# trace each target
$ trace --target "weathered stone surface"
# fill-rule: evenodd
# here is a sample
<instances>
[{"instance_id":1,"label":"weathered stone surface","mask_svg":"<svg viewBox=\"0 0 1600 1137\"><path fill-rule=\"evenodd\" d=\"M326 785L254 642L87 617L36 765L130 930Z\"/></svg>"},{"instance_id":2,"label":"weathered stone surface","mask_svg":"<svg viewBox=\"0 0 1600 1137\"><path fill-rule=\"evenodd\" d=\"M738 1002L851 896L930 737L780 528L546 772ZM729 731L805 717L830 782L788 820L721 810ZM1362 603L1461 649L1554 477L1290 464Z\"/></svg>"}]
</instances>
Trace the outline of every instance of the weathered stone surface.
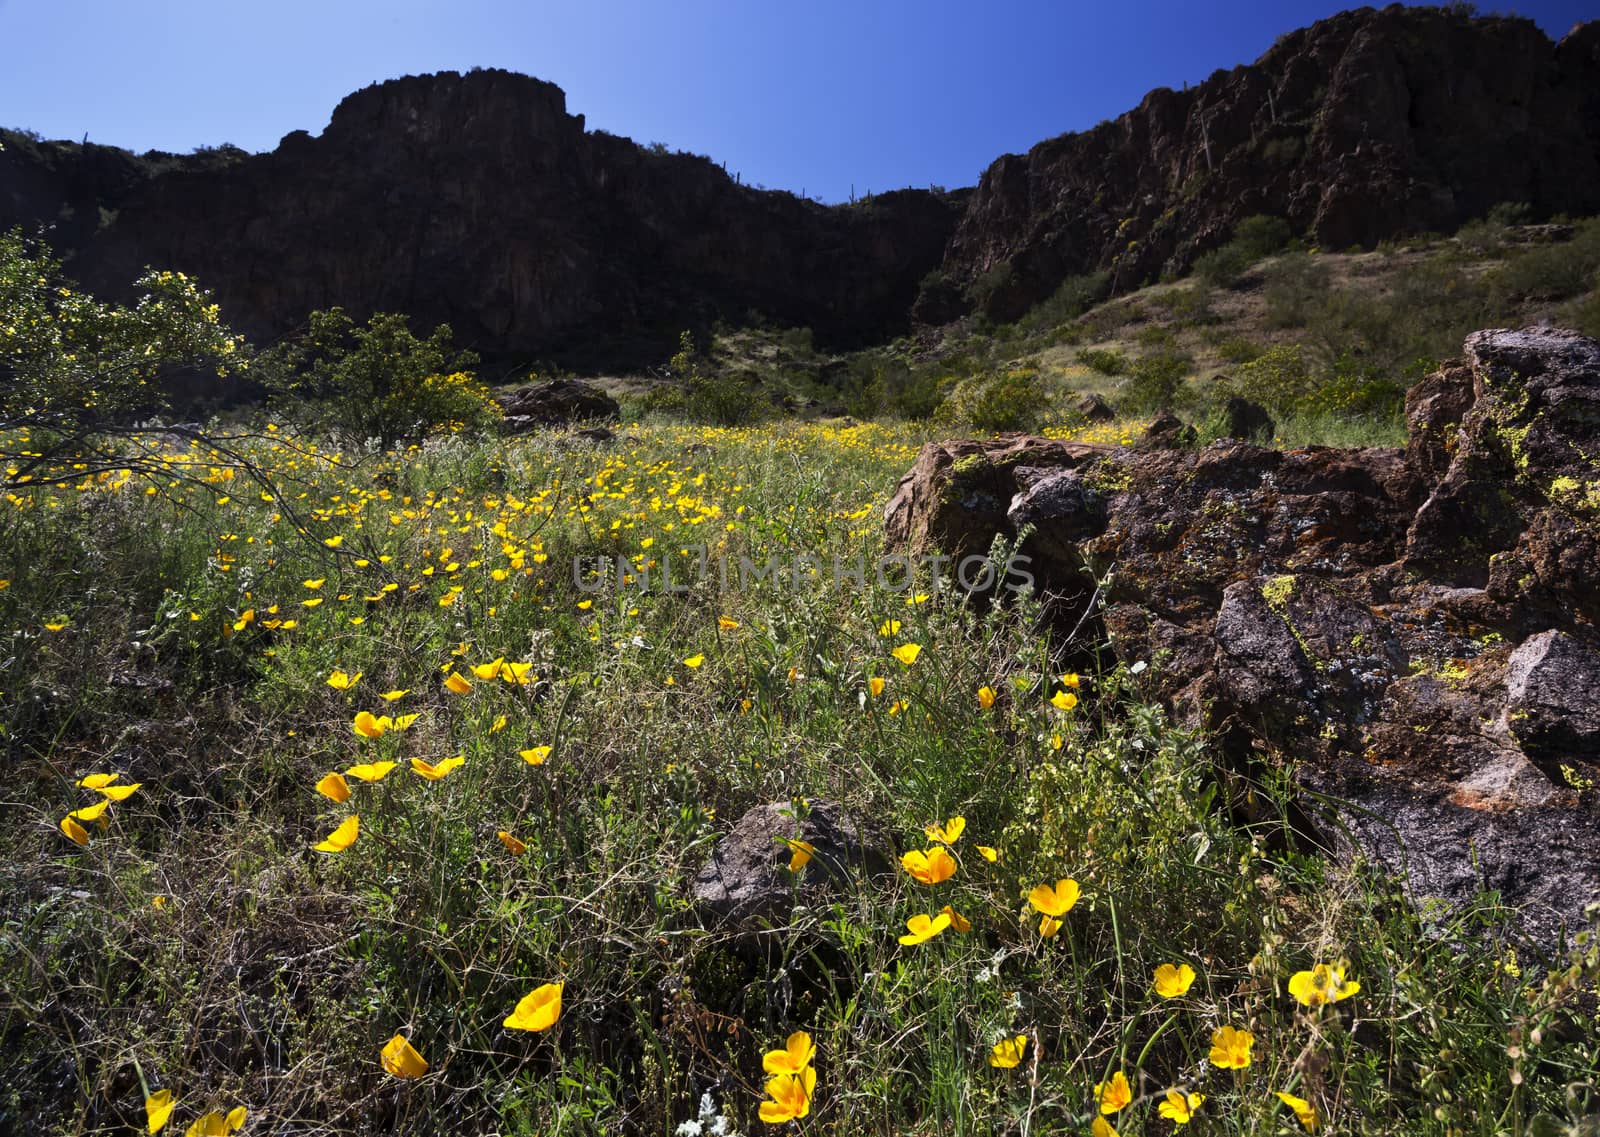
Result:
<instances>
[{"instance_id":1,"label":"weathered stone surface","mask_svg":"<svg viewBox=\"0 0 1600 1137\"><path fill-rule=\"evenodd\" d=\"M801 821L796 820L794 806L786 801L759 806L747 811L715 847L711 858L696 876L691 892L697 908L705 917L753 927L763 919L781 923L798 897L811 904L848 887L852 880L893 874L893 847L881 825L856 817L831 800L811 800ZM788 870L792 852L785 839L803 840L815 847L815 854L797 877Z\"/></svg>"},{"instance_id":2,"label":"weathered stone surface","mask_svg":"<svg viewBox=\"0 0 1600 1137\"><path fill-rule=\"evenodd\" d=\"M620 405L602 390L588 383L566 379L557 379L526 385L509 394L496 397L504 416L502 430L506 433L523 433L540 427L598 420L616 421L620 415Z\"/></svg>"},{"instance_id":3,"label":"weathered stone surface","mask_svg":"<svg viewBox=\"0 0 1600 1137\"><path fill-rule=\"evenodd\" d=\"M1276 424L1266 409L1259 404L1239 396L1235 396L1228 399L1223 409L1224 419L1224 432L1227 437L1248 441L1270 442L1276 432Z\"/></svg>"},{"instance_id":4,"label":"weathered stone surface","mask_svg":"<svg viewBox=\"0 0 1600 1137\"><path fill-rule=\"evenodd\" d=\"M956 540L973 549L1033 527L1023 548L1046 587L1075 602L1070 580L1112 574L1100 627L1122 659L1157 660L1162 690L1183 717L1216 729L1232 764L1277 760L1291 767L1327 845L1405 871L1413 895L1461 902L1489 887L1523 910L1524 927L1544 945L1584 920L1584 908L1600 891L1600 598L1600 344L1557 329L1475 332L1464 359L1422 382L1409 398L1407 448L1272 450L1227 440L1199 449L1060 448L1037 438L930 444L900 486L889 510L891 546ZM1063 628L1075 625L1078 611L1062 603Z\"/></svg>"},{"instance_id":5,"label":"weathered stone surface","mask_svg":"<svg viewBox=\"0 0 1600 1137\"><path fill-rule=\"evenodd\" d=\"M1160 411L1147 427L1142 439L1142 445L1148 448L1168 449L1185 447L1193 445L1197 439L1197 433L1194 427L1185 423L1170 411Z\"/></svg>"},{"instance_id":6,"label":"weathered stone surface","mask_svg":"<svg viewBox=\"0 0 1600 1137\"><path fill-rule=\"evenodd\" d=\"M1594 762L1600 759L1600 652L1562 631L1550 630L1527 639L1508 659L1506 683L1508 727L1527 754L1556 773L1562 764L1578 759Z\"/></svg>"},{"instance_id":7,"label":"weathered stone surface","mask_svg":"<svg viewBox=\"0 0 1600 1137\"><path fill-rule=\"evenodd\" d=\"M1101 422L1114 421L1117 416L1115 411L1104 399L1097 395L1089 395L1075 403L1075 408L1088 422Z\"/></svg>"}]
</instances>

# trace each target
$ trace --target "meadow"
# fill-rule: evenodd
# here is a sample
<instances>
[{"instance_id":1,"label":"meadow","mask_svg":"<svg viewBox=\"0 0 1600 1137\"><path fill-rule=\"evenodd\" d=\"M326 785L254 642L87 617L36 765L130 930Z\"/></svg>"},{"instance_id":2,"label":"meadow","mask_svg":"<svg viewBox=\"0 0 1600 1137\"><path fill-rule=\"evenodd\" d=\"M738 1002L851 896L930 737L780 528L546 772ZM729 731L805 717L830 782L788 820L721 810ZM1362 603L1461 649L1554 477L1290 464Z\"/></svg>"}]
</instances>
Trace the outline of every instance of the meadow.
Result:
<instances>
[{"instance_id":1,"label":"meadow","mask_svg":"<svg viewBox=\"0 0 1600 1137\"><path fill-rule=\"evenodd\" d=\"M393 451L338 446L257 416L216 443L151 435L143 476L107 466L53 485L14 484L0 507L0 722L7 758L0 818L0 1131L36 1134L625 1134L836 1133L1554 1134L1595 1132L1597 942L1584 934L1559 958L1532 958L1495 895L1465 910L1419 909L1370 866L1332 862L1290 824L1287 771L1221 775L1206 739L1171 722L1153 697L1160 659L1115 662L1104 645L1051 640L1028 597L982 611L930 580L905 589L817 573L757 583L691 571L699 557L877 559L883 506L932 424L779 422L737 429L638 422L601 447L552 434L497 441L450 435ZM780 802L797 821L824 799L886 826L903 861L893 876L865 877L752 933L697 913L688 886L716 843L748 808ZM797 889L819 868L786 845ZM1118 443L1140 428L1123 420L1094 435ZM584 576L625 556L636 571Z\"/></svg>"}]
</instances>

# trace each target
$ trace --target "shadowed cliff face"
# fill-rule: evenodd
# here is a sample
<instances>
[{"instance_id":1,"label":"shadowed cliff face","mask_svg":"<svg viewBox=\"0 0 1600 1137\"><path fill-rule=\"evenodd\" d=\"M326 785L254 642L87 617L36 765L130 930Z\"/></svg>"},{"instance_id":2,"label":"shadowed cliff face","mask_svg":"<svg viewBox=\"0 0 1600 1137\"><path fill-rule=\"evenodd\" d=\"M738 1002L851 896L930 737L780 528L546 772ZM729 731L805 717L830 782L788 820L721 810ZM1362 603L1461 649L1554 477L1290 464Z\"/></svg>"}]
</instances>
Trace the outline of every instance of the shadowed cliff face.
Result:
<instances>
[{"instance_id":1,"label":"shadowed cliff face","mask_svg":"<svg viewBox=\"0 0 1600 1137\"><path fill-rule=\"evenodd\" d=\"M1017 317L1071 274L1107 269L1119 290L1186 267L1249 214L1275 213L1328 249L1454 227L1503 201L1528 202L1538 214L1600 212L1600 22L1580 26L1554 44L1530 21L1395 7L1348 12L1285 36L1260 59L1181 92L1158 88L1121 118L996 160L976 189L944 194L905 190L834 208L738 185L708 159L648 151L625 139L586 130L556 86L506 72L445 73L378 84L344 99L320 137L294 131L270 154L224 149L185 157L27 140L7 133L0 157L0 225L54 223L53 239L87 286L112 293L147 263L191 272L215 292L232 320L259 340L283 334L316 307L405 311L425 326L443 320L486 358L554 355L577 367L642 366L666 358L683 326L751 314L814 328L823 343L840 346L887 339L917 320L938 323L963 314L959 286L991 273L983 307L997 321ZM917 304L919 281L939 267L944 281Z\"/></svg>"},{"instance_id":2,"label":"shadowed cliff face","mask_svg":"<svg viewBox=\"0 0 1600 1137\"><path fill-rule=\"evenodd\" d=\"M1254 64L1218 73L1192 90L1152 90L1135 110L1090 131L1044 141L1024 155L1005 155L987 169L949 246L944 269L961 282L998 269L1005 281L985 304L995 319L1012 319L1072 274L1108 269L1120 291L1189 265L1196 255L1224 241L1235 223L1252 214L1280 215L1323 248L1340 249L1422 231L1448 232L1501 202L1527 202L1540 214L1600 211L1600 22L1582 25L1554 44L1530 20L1501 18L1471 19L1437 9L1353 10L1285 36Z\"/></svg>"},{"instance_id":3,"label":"shadowed cliff face","mask_svg":"<svg viewBox=\"0 0 1600 1137\"><path fill-rule=\"evenodd\" d=\"M259 339L295 328L310 309L340 304L356 312L402 310L424 325L447 320L461 341L492 357L574 351L593 365L661 361L684 325L715 316L741 318L750 312L815 329L824 342L856 343L904 327L918 281L937 264L959 214L961 196L902 190L851 206L825 207L782 192L752 191L704 158L654 153L613 135L585 132L582 116L569 116L559 87L503 71L407 78L370 87L343 100L320 137L293 132L272 152L194 169L171 168L140 177L140 159L103 148L30 147L1 155L0 225L57 218L51 190L88 199L79 215L104 205L100 227L66 226L56 236L75 256L70 268L92 287L113 291L149 263L188 271L213 290L232 320Z\"/></svg>"}]
</instances>

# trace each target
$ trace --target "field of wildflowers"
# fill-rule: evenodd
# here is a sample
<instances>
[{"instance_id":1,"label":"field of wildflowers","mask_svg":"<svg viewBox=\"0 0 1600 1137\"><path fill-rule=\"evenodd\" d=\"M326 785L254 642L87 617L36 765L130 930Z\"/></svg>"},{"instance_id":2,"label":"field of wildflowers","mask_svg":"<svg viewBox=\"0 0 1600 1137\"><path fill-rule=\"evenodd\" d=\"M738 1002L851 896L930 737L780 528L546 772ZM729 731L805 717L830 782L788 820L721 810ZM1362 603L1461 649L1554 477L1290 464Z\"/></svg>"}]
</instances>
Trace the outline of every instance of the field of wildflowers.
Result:
<instances>
[{"instance_id":1,"label":"field of wildflowers","mask_svg":"<svg viewBox=\"0 0 1600 1137\"><path fill-rule=\"evenodd\" d=\"M1115 666L1096 644L1054 645L1035 630L1028 599L978 612L930 581L902 589L819 571L749 582L693 569L708 558L878 557L881 506L923 439L914 426L782 423L742 429L634 425L612 447L574 447L555 435L487 443L456 436L394 453L334 449L265 421L218 448L174 438L139 475L111 468L10 490L0 508L0 724L8 765L0 806L0 1131L42 1134L1084 1133L1594 1133L1596 1059L1594 942L1559 960L1531 961L1493 895L1470 911L1416 911L1392 881L1325 859L1292 829L1281 771L1250 783L1212 769L1206 740L1170 722L1148 694L1158 659ZM731 824L752 805L782 802L799 818L821 798L882 821L896 838L899 873L805 905L754 939L696 915L687 886ZM797 884L817 869L806 841L782 849ZM1139 423L1098 427L1097 442L1135 437Z\"/></svg>"}]
</instances>

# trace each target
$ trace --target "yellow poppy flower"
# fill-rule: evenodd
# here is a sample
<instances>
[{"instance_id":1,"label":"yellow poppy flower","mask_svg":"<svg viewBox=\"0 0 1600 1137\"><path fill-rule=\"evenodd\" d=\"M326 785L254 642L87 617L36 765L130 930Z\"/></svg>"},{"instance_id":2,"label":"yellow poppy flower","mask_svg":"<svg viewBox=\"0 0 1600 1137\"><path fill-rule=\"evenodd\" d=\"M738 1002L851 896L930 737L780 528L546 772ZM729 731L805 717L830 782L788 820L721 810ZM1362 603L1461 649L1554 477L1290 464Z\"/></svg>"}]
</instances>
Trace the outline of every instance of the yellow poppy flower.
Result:
<instances>
[{"instance_id":1,"label":"yellow poppy flower","mask_svg":"<svg viewBox=\"0 0 1600 1137\"><path fill-rule=\"evenodd\" d=\"M1320 1124L1320 1118L1315 1108L1306 1099L1281 1091L1274 1091L1275 1095L1286 1105L1291 1108L1299 1122L1307 1132L1314 1132Z\"/></svg>"},{"instance_id":2,"label":"yellow poppy flower","mask_svg":"<svg viewBox=\"0 0 1600 1137\"><path fill-rule=\"evenodd\" d=\"M1317 964L1312 970L1296 972L1290 979L1288 985L1289 993L1301 1004L1308 1007L1317 1007L1327 1003L1337 1002L1358 993L1361 987L1358 981L1346 979L1343 966L1339 964Z\"/></svg>"},{"instance_id":3,"label":"yellow poppy flower","mask_svg":"<svg viewBox=\"0 0 1600 1137\"><path fill-rule=\"evenodd\" d=\"M885 680L880 677L873 677L868 680L868 689L871 695L875 698L881 695L885 687Z\"/></svg>"},{"instance_id":4,"label":"yellow poppy flower","mask_svg":"<svg viewBox=\"0 0 1600 1137\"><path fill-rule=\"evenodd\" d=\"M87 775L75 783L81 787L93 790L101 790L119 779L120 774L114 773L97 773Z\"/></svg>"},{"instance_id":5,"label":"yellow poppy flower","mask_svg":"<svg viewBox=\"0 0 1600 1137\"><path fill-rule=\"evenodd\" d=\"M1091 1137L1118 1137L1117 1131L1102 1117L1097 1116L1092 1119L1091 1130Z\"/></svg>"},{"instance_id":6,"label":"yellow poppy flower","mask_svg":"<svg viewBox=\"0 0 1600 1137\"><path fill-rule=\"evenodd\" d=\"M414 772L425 779L437 781L442 779L464 764L464 756L458 755L443 760L436 764L431 763L421 758L414 757L409 761Z\"/></svg>"},{"instance_id":7,"label":"yellow poppy flower","mask_svg":"<svg viewBox=\"0 0 1600 1137\"><path fill-rule=\"evenodd\" d=\"M990 709L995 705L997 695L994 689L988 686L981 686L977 692L977 697L980 707L985 710Z\"/></svg>"},{"instance_id":8,"label":"yellow poppy flower","mask_svg":"<svg viewBox=\"0 0 1600 1137\"><path fill-rule=\"evenodd\" d=\"M109 807L111 803L109 798L104 798L92 805L72 812L71 817L83 822L91 822L99 820Z\"/></svg>"},{"instance_id":9,"label":"yellow poppy flower","mask_svg":"<svg viewBox=\"0 0 1600 1137\"><path fill-rule=\"evenodd\" d=\"M185 1137L225 1137L243 1127L247 1116L246 1109L241 1106L234 1109L225 1115L215 1111L209 1112L191 1124L186 1131Z\"/></svg>"},{"instance_id":10,"label":"yellow poppy flower","mask_svg":"<svg viewBox=\"0 0 1600 1137\"><path fill-rule=\"evenodd\" d=\"M527 847L525 843L507 831L501 831L497 832L497 837L512 855L521 855L526 852Z\"/></svg>"},{"instance_id":11,"label":"yellow poppy flower","mask_svg":"<svg viewBox=\"0 0 1600 1137\"><path fill-rule=\"evenodd\" d=\"M1205 1094L1187 1093L1179 1089L1168 1090L1163 1101L1158 1104L1158 1114L1177 1125L1186 1124L1192 1120L1194 1113L1205 1100Z\"/></svg>"},{"instance_id":12,"label":"yellow poppy flower","mask_svg":"<svg viewBox=\"0 0 1600 1137\"><path fill-rule=\"evenodd\" d=\"M312 610L324 603L324 598L320 597L315 597L301 601L302 606Z\"/></svg>"},{"instance_id":13,"label":"yellow poppy flower","mask_svg":"<svg viewBox=\"0 0 1600 1137\"><path fill-rule=\"evenodd\" d=\"M957 867L956 861L943 846L935 846L925 851L910 850L901 857L902 866L914 879L924 884L933 885L948 879L955 874Z\"/></svg>"},{"instance_id":14,"label":"yellow poppy flower","mask_svg":"<svg viewBox=\"0 0 1600 1137\"><path fill-rule=\"evenodd\" d=\"M1042 915L1039 929L1040 935L1044 938L1053 938L1058 934L1063 924L1063 920L1047 915Z\"/></svg>"},{"instance_id":15,"label":"yellow poppy flower","mask_svg":"<svg viewBox=\"0 0 1600 1137\"><path fill-rule=\"evenodd\" d=\"M1058 919L1070 911L1080 897L1080 887L1073 878L1061 878L1054 887L1047 884L1040 885L1031 890L1028 897L1030 904L1039 912Z\"/></svg>"},{"instance_id":16,"label":"yellow poppy flower","mask_svg":"<svg viewBox=\"0 0 1600 1137\"><path fill-rule=\"evenodd\" d=\"M393 719L391 726L394 730L402 732L406 730L416 722L420 717L420 712L405 715L397 716Z\"/></svg>"},{"instance_id":17,"label":"yellow poppy flower","mask_svg":"<svg viewBox=\"0 0 1600 1137\"><path fill-rule=\"evenodd\" d=\"M545 745L519 751L520 756L529 764L537 766L545 762L552 751L552 746Z\"/></svg>"},{"instance_id":18,"label":"yellow poppy flower","mask_svg":"<svg viewBox=\"0 0 1600 1137\"><path fill-rule=\"evenodd\" d=\"M111 801L120 802L125 800L142 787L142 782L101 787L97 791Z\"/></svg>"},{"instance_id":19,"label":"yellow poppy flower","mask_svg":"<svg viewBox=\"0 0 1600 1137\"><path fill-rule=\"evenodd\" d=\"M1167 963L1159 966L1155 969L1153 978L1155 991L1161 998L1168 999L1184 995L1190 988L1196 977L1194 969L1186 963L1177 965Z\"/></svg>"},{"instance_id":20,"label":"yellow poppy flower","mask_svg":"<svg viewBox=\"0 0 1600 1137\"><path fill-rule=\"evenodd\" d=\"M1123 1072L1117 1070L1108 1082L1095 1084L1093 1092L1101 1115L1110 1115L1120 1111L1131 1103L1133 1097L1131 1087Z\"/></svg>"},{"instance_id":21,"label":"yellow poppy flower","mask_svg":"<svg viewBox=\"0 0 1600 1137\"><path fill-rule=\"evenodd\" d=\"M797 873L810 861L815 853L815 846L806 841L789 839L783 839L786 846L790 849L792 854L788 866L790 872Z\"/></svg>"},{"instance_id":22,"label":"yellow poppy flower","mask_svg":"<svg viewBox=\"0 0 1600 1137\"><path fill-rule=\"evenodd\" d=\"M741 626L738 621L726 616L719 616L718 621L718 626L720 630L728 631L737 629Z\"/></svg>"},{"instance_id":23,"label":"yellow poppy flower","mask_svg":"<svg viewBox=\"0 0 1600 1137\"><path fill-rule=\"evenodd\" d=\"M1078 704L1077 696L1068 691L1057 691L1050 700L1052 706L1063 711L1070 711Z\"/></svg>"},{"instance_id":24,"label":"yellow poppy flower","mask_svg":"<svg viewBox=\"0 0 1600 1137\"><path fill-rule=\"evenodd\" d=\"M1022 1060L1027 1046L1027 1035L1020 1034L1010 1038L1003 1039L992 1048L988 1063L993 1067L1004 1069L1015 1068Z\"/></svg>"},{"instance_id":25,"label":"yellow poppy flower","mask_svg":"<svg viewBox=\"0 0 1600 1137\"><path fill-rule=\"evenodd\" d=\"M538 677L531 675L532 661L525 662L509 662L503 665L499 674L500 679L508 684L519 685L527 685Z\"/></svg>"},{"instance_id":26,"label":"yellow poppy flower","mask_svg":"<svg viewBox=\"0 0 1600 1137\"><path fill-rule=\"evenodd\" d=\"M963 833L966 823L964 816L956 816L948 819L943 826L932 824L925 827L925 833L929 840L951 845L957 842Z\"/></svg>"},{"instance_id":27,"label":"yellow poppy flower","mask_svg":"<svg viewBox=\"0 0 1600 1137\"><path fill-rule=\"evenodd\" d=\"M326 680L327 685L338 690L347 690L354 686L362 677L364 673L359 671L352 675L340 669L336 669L329 674Z\"/></svg>"},{"instance_id":28,"label":"yellow poppy flower","mask_svg":"<svg viewBox=\"0 0 1600 1137\"><path fill-rule=\"evenodd\" d=\"M703 653L697 653L686 658L682 661L685 666L692 670L700 667L703 663L705 658Z\"/></svg>"},{"instance_id":29,"label":"yellow poppy flower","mask_svg":"<svg viewBox=\"0 0 1600 1137\"><path fill-rule=\"evenodd\" d=\"M563 983L550 983L541 986L520 1000L512 1014L504 1020L503 1025L510 1029L530 1031L543 1031L554 1025L560 1016L563 987Z\"/></svg>"},{"instance_id":30,"label":"yellow poppy flower","mask_svg":"<svg viewBox=\"0 0 1600 1137\"><path fill-rule=\"evenodd\" d=\"M343 543L343 535L335 535L335 536L324 539L323 543L328 547L336 549Z\"/></svg>"},{"instance_id":31,"label":"yellow poppy flower","mask_svg":"<svg viewBox=\"0 0 1600 1137\"><path fill-rule=\"evenodd\" d=\"M508 724L508 717L503 714L496 717L489 729L489 733L496 733L503 729Z\"/></svg>"},{"instance_id":32,"label":"yellow poppy flower","mask_svg":"<svg viewBox=\"0 0 1600 1137\"><path fill-rule=\"evenodd\" d=\"M1080 684L1080 677L1075 671L1059 676L1059 683L1066 688L1075 689L1079 688Z\"/></svg>"},{"instance_id":33,"label":"yellow poppy flower","mask_svg":"<svg viewBox=\"0 0 1600 1137\"><path fill-rule=\"evenodd\" d=\"M1231 1026L1223 1026L1213 1033L1209 1059L1214 1066L1224 1069L1244 1069L1250 1065L1254 1037L1249 1031L1236 1029Z\"/></svg>"},{"instance_id":34,"label":"yellow poppy flower","mask_svg":"<svg viewBox=\"0 0 1600 1137\"><path fill-rule=\"evenodd\" d=\"M149 1134L155 1134L165 1127L176 1104L170 1089L163 1089L145 1098L145 1105L147 1116L147 1130Z\"/></svg>"},{"instance_id":35,"label":"yellow poppy flower","mask_svg":"<svg viewBox=\"0 0 1600 1137\"><path fill-rule=\"evenodd\" d=\"M371 739L376 739L382 736L393 724L389 716L375 716L365 710L357 713L352 722L352 730L359 735Z\"/></svg>"},{"instance_id":36,"label":"yellow poppy flower","mask_svg":"<svg viewBox=\"0 0 1600 1137\"><path fill-rule=\"evenodd\" d=\"M958 933L968 933L972 927L970 921L954 910L952 906L947 904L942 908L942 913L950 917L951 927Z\"/></svg>"},{"instance_id":37,"label":"yellow poppy flower","mask_svg":"<svg viewBox=\"0 0 1600 1137\"><path fill-rule=\"evenodd\" d=\"M389 702L397 701L399 699L410 693L408 689L397 689L382 693L378 697L383 700Z\"/></svg>"},{"instance_id":38,"label":"yellow poppy flower","mask_svg":"<svg viewBox=\"0 0 1600 1137\"><path fill-rule=\"evenodd\" d=\"M766 1082L765 1091L770 1100L762 1102L758 1111L761 1119L769 1124L778 1124L807 1116L810 1110L810 1102L815 1090L816 1074L813 1067L807 1066L803 1071L793 1074L781 1074Z\"/></svg>"},{"instance_id":39,"label":"yellow poppy flower","mask_svg":"<svg viewBox=\"0 0 1600 1137\"><path fill-rule=\"evenodd\" d=\"M499 657L486 664L470 665L470 669L478 679L486 681L496 678L500 673L501 668L504 663L504 657Z\"/></svg>"},{"instance_id":40,"label":"yellow poppy flower","mask_svg":"<svg viewBox=\"0 0 1600 1137\"><path fill-rule=\"evenodd\" d=\"M326 775L317 782L315 788L318 793L338 803L342 803L348 800L351 795L351 790L344 776L335 772Z\"/></svg>"},{"instance_id":41,"label":"yellow poppy flower","mask_svg":"<svg viewBox=\"0 0 1600 1137\"><path fill-rule=\"evenodd\" d=\"M428 1071L429 1064L402 1034L397 1033L381 1050L380 1056L383 1069L394 1076L407 1079L420 1077Z\"/></svg>"},{"instance_id":42,"label":"yellow poppy flower","mask_svg":"<svg viewBox=\"0 0 1600 1137\"><path fill-rule=\"evenodd\" d=\"M303 581L303 587L309 590L315 590L320 589L324 584L327 578L319 578L317 579L308 579Z\"/></svg>"},{"instance_id":43,"label":"yellow poppy flower","mask_svg":"<svg viewBox=\"0 0 1600 1137\"><path fill-rule=\"evenodd\" d=\"M360 764L350 767L345 771L345 775L371 784L380 781L391 771L396 767L397 763L390 761Z\"/></svg>"},{"instance_id":44,"label":"yellow poppy flower","mask_svg":"<svg viewBox=\"0 0 1600 1137\"><path fill-rule=\"evenodd\" d=\"M763 1059L763 1070L769 1074L797 1074L810 1066L814 1058L816 1048L810 1035L804 1031L795 1031L787 1037L784 1048L765 1052Z\"/></svg>"},{"instance_id":45,"label":"yellow poppy flower","mask_svg":"<svg viewBox=\"0 0 1600 1137\"><path fill-rule=\"evenodd\" d=\"M472 691L472 684L458 672L451 672L444 681L444 685L447 690L457 694L464 694Z\"/></svg>"},{"instance_id":46,"label":"yellow poppy flower","mask_svg":"<svg viewBox=\"0 0 1600 1137\"><path fill-rule=\"evenodd\" d=\"M914 643L905 643L895 648L891 653L896 660L909 667L915 663L922 650L921 645Z\"/></svg>"},{"instance_id":47,"label":"yellow poppy flower","mask_svg":"<svg viewBox=\"0 0 1600 1137\"><path fill-rule=\"evenodd\" d=\"M352 815L344 821L323 841L314 846L317 851L330 852L341 852L349 848L357 839L359 828L359 815Z\"/></svg>"},{"instance_id":48,"label":"yellow poppy flower","mask_svg":"<svg viewBox=\"0 0 1600 1137\"><path fill-rule=\"evenodd\" d=\"M987 861L991 863L997 862L999 855L998 850L992 847L979 845L975 847L978 853Z\"/></svg>"},{"instance_id":49,"label":"yellow poppy flower","mask_svg":"<svg viewBox=\"0 0 1600 1137\"><path fill-rule=\"evenodd\" d=\"M898 633L902 625L900 621L892 619L887 619L878 627L878 634L883 637L887 637Z\"/></svg>"},{"instance_id":50,"label":"yellow poppy flower","mask_svg":"<svg viewBox=\"0 0 1600 1137\"><path fill-rule=\"evenodd\" d=\"M934 918L924 914L917 914L907 920L908 933L898 936L901 945L911 946L923 943L943 932L951 923L951 917L943 912Z\"/></svg>"}]
</instances>

